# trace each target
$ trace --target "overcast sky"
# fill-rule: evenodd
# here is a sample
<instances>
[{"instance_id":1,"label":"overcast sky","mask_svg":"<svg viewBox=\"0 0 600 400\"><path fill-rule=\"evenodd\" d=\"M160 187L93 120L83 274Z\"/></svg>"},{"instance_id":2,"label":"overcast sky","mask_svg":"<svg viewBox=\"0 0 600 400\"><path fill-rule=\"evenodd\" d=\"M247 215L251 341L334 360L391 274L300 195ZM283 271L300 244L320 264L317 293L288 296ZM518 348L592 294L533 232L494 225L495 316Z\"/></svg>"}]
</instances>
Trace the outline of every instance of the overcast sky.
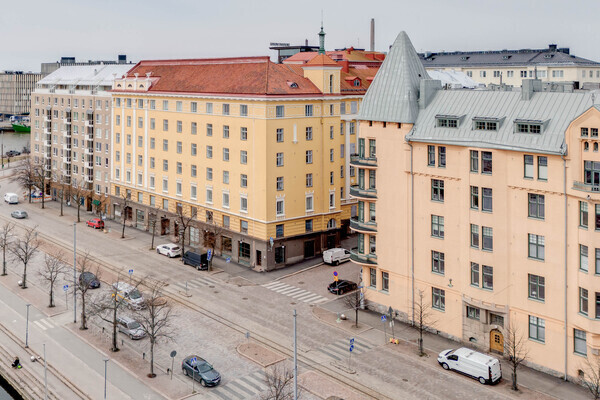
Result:
<instances>
[{"instance_id":1,"label":"overcast sky","mask_svg":"<svg viewBox=\"0 0 600 400\"><path fill-rule=\"evenodd\" d=\"M304 43L317 44L322 11L324 22L327 50L349 46L369 48L370 18L376 18L376 50L385 51L401 30L406 30L417 51L486 50L526 48L545 48L551 42L571 49L571 54L600 62L600 0L565 1L561 0L392 0L388 1L316 0L289 1L283 0L108 0L4 0L0 11L0 70L40 71L40 62L53 62L64 56L75 56L78 61L92 59L116 59L117 54L126 54L129 60L172 58L199 58L233 56L276 55L268 48L270 42Z\"/></svg>"}]
</instances>

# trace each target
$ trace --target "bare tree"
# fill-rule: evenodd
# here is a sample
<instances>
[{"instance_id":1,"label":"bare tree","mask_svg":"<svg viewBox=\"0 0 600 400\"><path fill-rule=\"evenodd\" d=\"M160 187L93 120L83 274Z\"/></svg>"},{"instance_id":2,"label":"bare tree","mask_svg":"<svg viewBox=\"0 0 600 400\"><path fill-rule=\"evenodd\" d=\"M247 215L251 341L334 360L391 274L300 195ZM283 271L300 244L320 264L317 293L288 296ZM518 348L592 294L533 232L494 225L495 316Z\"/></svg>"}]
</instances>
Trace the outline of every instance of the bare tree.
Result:
<instances>
[{"instance_id":1,"label":"bare tree","mask_svg":"<svg viewBox=\"0 0 600 400\"><path fill-rule=\"evenodd\" d=\"M431 305L425 302L424 299L425 295L423 290L419 290L418 295L417 301L414 305L415 319L413 322L413 326L417 331L419 336L418 339L418 347L419 355L421 356L425 355L423 341L423 336L427 329L435 324L431 310Z\"/></svg>"},{"instance_id":2,"label":"bare tree","mask_svg":"<svg viewBox=\"0 0 600 400\"><path fill-rule=\"evenodd\" d=\"M185 244L186 234L192 222L197 216L197 211L195 207L190 207L189 214L183 210L183 206L179 206L181 207L177 207L177 221L179 224L179 236L178 240L181 247L181 255L185 254Z\"/></svg>"},{"instance_id":3,"label":"bare tree","mask_svg":"<svg viewBox=\"0 0 600 400\"><path fill-rule=\"evenodd\" d=\"M361 304L361 290L355 290L355 291L345 296L343 299L344 304L355 312L355 328L358 328L358 317Z\"/></svg>"},{"instance_id":4,"label":"bare tree","mask_svg":"<svg viewBox=\"0 0 600 400\"><path fill-rule=\"evenodd\" d=\"M163 296L163 289L167 284L160 281L155 281L149 285L150 292L147 295L145 301L146 308L135 312L136 318L140 325L142 330L149 337L150 343L150 372L147 376L153 378L157 375L154 372L154 349L158 342L172 340L173 334L171 322L172 315L172 308L170 302Z\"/></svg>"},{"instance_id":5,"label":"bare tree","mask_svg":"<svg viewBox=\"0 0 600 400\"><path fill-rule=\"evenodd\" d=\"M34 163L32 168L34 183L38 188L41 192L41 208L44 209L45 207L45 201L46 189L49 179L49 172L46 171L44 165L41 163Z\"/></svg>"},{"instance_id":6,"label":"bare tree","mask_svg":"<svg viewBox=\"0 0 600 400\"><path fill-rule=\"evenodd\" d=\"M86 181L82 180L78 183L76 179L72 179L72 182L70 188L71 197L71 201L75 202L77 209L77 222L81 222L80 215L80 211L82 204L82 199L84 199L88 191L85 187L85 182Z\"/></svg>"},{"instance_id":7,"label":"bare tree","mask_svg":"<svg viewBox=\"0 0 600 400\"><path fill-rule=\"evenodd\" d=\"M22 289L27 288L26 282L27 274L27 267L32 258L36 253L39 246L39 242L37 238L37 232L36 227L28 229L24 228L25 232L23 236L18 237L11 245L10 250L19 261L23 264Z\"/></svg>"},{"instance_id":8,"label":"bare tree","mask_svg":"<svg viewBox=\"0 0 600 400\"><path fill-rule=\"evenodd\" d=\"M44 263L39 273L49 287L49 307L54 307L54 287L58 278L65 275L68 269L68 267L63 261L64 254L60 249L53 254L44 254Z\"/></svg>"},{"instance_id":9,"label":"bare tree","mask_svg":"<svg viewBox=\"0 0 600 400\"><path fill-rule=\"evenodd\" d=\"M98 193L94 193L93 192L92 197L94 208L94 212L99 216L101 215L102 211L105 207L108 202L108 196Z\"/></svg>"},{"instance_id":10,"label":"bare tree","mask_svg":"<svg viewBox=\"0 0 600 400\"><path fill-rule=\"evenodd\" d=\"M596 356L589 355L586 359L585 364L582 368L583 374L581 374L579 380L581 385L588 389L592 395L595 400L600 399L600 357Z\"/></svg>"},{"instance_id":11,"label":"bare tree","mask_svg":"<svg viewBox=\"0 0 600 400\"><path fill-rule=\"evenodd\" d=\"M152 237L152 238L150 250L154 250L154 245L156 230L156 228L158 220L158 216L156 212L149 212L148 217L148 226L150 231L151 229Z\"/></svg>"},{"instance_id":12,"label":"bare tree","mask_svg":"<svg viewBox=\"0 0 600 400\"><path fill-rule=\"evenodd\" d=\"M53 173L52 178L53 184L51 184L56 190L57 196L60 202L60 216L64 216L64 205L65 199L67 195L66 192L66 187L69 185L65 182L67 177L61 173Z\"/></svg>"},{"instance_id":13,"label":"bare tree","mask_svg":"<svg viewBox=\"0 0 600 400\"><path fill-rule=\"evenodd\" d=\"M80 329L84 330L88 329L87 326L88 313L86 307L90 289L93 289L91 280L87 279L77 279L73 282L73 286L78 293L81 301L81 322ZM90 254L86 251L83 255L77 258L77 262L80 273L80 276L92 272L99 281L100 278L99 266L92 260Z\"/></svg>"},{"instance_id":14,"label":"bare tree","mask_svg":"<svg viewBox=\"0 0 600 400\"><path fill-rule=\"evenodd\" d=\"M526 360L528 356L527 341L517 327L512 323L507 326L504 341L505 354L511 366L512 372L512 389L518 392L517 377L517 371L522 362Z\"/></svg>"},{"instance_id":15,"label":"bare tree","mask_svg":"<svg viewBox=\"0 0 600 400\"><path fill-rule=\"evenodd\" d=\"M34 163L32 157L27 157L14 168L14 172L10 179L12 182L17 183L23 188L27 190L29 194L29 204L32 200L32 194L35 181Z\"/></svg>"},{"instance_id":16,"label":"bare tree","mask_svg":"<svg viewBox=\"0 0 600 400\"><path fill-rule=\"evenodd\" d=\"M208 211L206 225L203 232L203 247L207 249L211 249L212 256L208 264L208 270L210 271L212 267L212 260L215 254L215 250L219 239L222 235L224 228L218 225L214 220L212 216L213 215L211 211Z\"/></svg>"},{"instance_id":17,"label":"bare tree","mask_svg":"<svg viewBox=\"0 0 600 400\"><path fill-rule=\"evenodd\" d=\"M2 276L7 275L6 268L6 251L10 249L11 240L13 236L14 224L12 223L5 223L0 230L0 248L2 249L3 263L2 272Z\"/></svg>"},{"instance_id":18,"label":"bare tree","mask_svg":"<svg viewBox=\"0 0 600 400\"><path fill-rule=\"evenodd\" d=\"M127 213L129 205L130 199L130 193L127 192L121 195L121 199L123 203L121 211L122 215L122 232L121 239L125 238L125 229L127 217Z\"/></svg>"},{"instance_id":19,"label":"bare tree","mask_svg":"<svg viewBox=\"0 0 600 400\"><path fill-rule=\"evenodd\" d=\"M293 371L286 365L278 364L266 371L265 377L265 381L267 388L265 394L261 396L261 400L293 400L294 398L293 382L294 378ZM301 398L300 393L298 393L298 398Z\"/></svg>"}]
</instances>

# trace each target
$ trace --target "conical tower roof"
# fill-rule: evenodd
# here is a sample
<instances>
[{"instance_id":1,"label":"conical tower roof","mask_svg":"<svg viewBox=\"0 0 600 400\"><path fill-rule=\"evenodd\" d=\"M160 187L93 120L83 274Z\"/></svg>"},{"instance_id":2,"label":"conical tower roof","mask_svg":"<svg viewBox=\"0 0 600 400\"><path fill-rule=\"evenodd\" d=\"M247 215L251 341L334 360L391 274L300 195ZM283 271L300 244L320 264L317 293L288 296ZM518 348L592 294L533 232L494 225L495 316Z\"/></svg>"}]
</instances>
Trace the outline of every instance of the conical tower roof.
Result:
<instances>
[{"instance_id":1,"label":"conical tower roof","mask_svg":"<svg viewBox=\"0 0 600 400\"><path fill-rule=\"evenodd\" d=\"M358 119L367 120L406 123L414 123L417 117L419 108L418 102L420 83L421 79L430 79L424 67L407 34L403 31L398 35L389 52L363 99Z\"/></svg>"}]
</instances>

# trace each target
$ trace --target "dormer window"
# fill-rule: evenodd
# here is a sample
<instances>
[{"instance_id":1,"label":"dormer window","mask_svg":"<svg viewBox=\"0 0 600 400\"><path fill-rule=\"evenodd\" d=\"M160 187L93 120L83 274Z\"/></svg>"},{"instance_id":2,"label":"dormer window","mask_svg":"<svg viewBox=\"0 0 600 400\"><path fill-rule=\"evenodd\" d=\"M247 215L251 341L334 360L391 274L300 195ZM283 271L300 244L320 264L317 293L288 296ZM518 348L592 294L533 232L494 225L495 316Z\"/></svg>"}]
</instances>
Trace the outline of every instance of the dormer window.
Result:
<instances>
[{"instance_id":1,"label":"dormer window","mask_svg":"<svg viewBox=\"0 0 600 400\"><path fill-rule=\"evenodd\" d=\"M296 82L292 82L288 81L287 83L290 88L298 88L298 84Z\"/></svg>"},{"instance_id":2,"label":"dormer window","mask_svg":"<svg viewBox=\"0 0 600 400\"><path fill-rule=\"evenodd\" d=\"M461 56L461 60L464 61L466 61L470 58L467 56Z\"/></svg>"},{"instance_id":3,"label":"dormer window","mask_svg":"<svg viewBox=\"0 0 600 400\"><path fill-rule=\"evenodd\" d=\"M548 120L544 121L538 120L526 120L516 119L514 122L515 126L514 129L515 133L541 134L544 126L548 124Z\"/></svg>"},{"instance_id":4,"label":"dormer window","mask_svg":"<svg viewBox=\"0 0 600 400\"><path fill-rule=\"evenodd\" d=\"M358 87L362 84L361 83L359 79L355 79L353 82L353 86Z\"/></svg>"},{"instance_id":5,"label":"dormer window","mask_svg":"<svg viewBox=\"0 0 600 400\"><path fill-rule=\"evenodd\" d=\"M545 59L549 59L553 57L553 54L545 54L544 57Z\"/></svg>"},{"instance_id":6,"label":"dormer window","mask_svg":"<svg viewBox=\"0 0 600 400\"><path fill-rule=\"evenodd\" d=\"M503 58L505 60L507 60L511 58L511 55L504 55Z\"/></svg>"},{"instance_id":7,"label":"dormer window","mask_svg":"<svg viewBox=\"0 0 600 400\"><path fill-rule=\"evenodd\" d=\"M452 118L436 118L437 123L437 127L457 128L458 126L458 119Z\"/></svg>"},{"instance_id":8,"label":"dormer window","mask_svg":"<svg viewBox=\"0 0 600 400\"><path fill-rule=\"evenodd\" d=\"M499 128L504 118L484 117L473 117L473 128L474 130L497 131Z\"/></svg>"}]
</instances>

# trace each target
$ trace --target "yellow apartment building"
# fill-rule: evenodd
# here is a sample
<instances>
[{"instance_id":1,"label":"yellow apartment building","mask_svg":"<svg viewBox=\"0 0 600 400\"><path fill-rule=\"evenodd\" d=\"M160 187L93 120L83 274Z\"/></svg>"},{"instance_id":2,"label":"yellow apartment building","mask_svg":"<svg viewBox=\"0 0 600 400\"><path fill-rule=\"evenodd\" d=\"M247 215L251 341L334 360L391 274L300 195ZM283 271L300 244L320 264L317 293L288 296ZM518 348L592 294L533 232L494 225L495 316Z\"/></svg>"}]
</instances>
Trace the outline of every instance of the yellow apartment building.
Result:
<instances>
[{"instance_id":1,"label":"yellow apartment building","mask_svg":"<svg viewBox=\"0 0 600 400\"><path fill-rule=\"evenodd\" d=\"M420 291L432 312L427 324L440 333L485 351L504 353L504 338L507 327L514 326L526 340L530 366L561 376L577 379L587 357L597 357L600 349L600 154L599 149L600 109L593 92L579 91L569 93L544 91L540 80L525 79L520 91L441 90L440 81L430 80L405 32L400 33L365 97L360 110L358 157L351 161L358 172L358 184L351 187L351 195L359 201L358 216L351 221L351 229L358 233L358 246L351 259L362 266L365 296L371 308L383 312L391 306L403 320L413 321Z\"/></svg>"},{"instance_id":2,"label":"yellow apartment building","mask_svg":"<svg viewBox=\"0 0 600 400\"><path fill-rule=\"evenodd\" d=\"M123 76L116 79L113 87L112 186L112 214L116 218L124 217L139 229L148 229L149 214L157 215L159 234L177 236L180 228L176 216L179 209L185 215L195 215L193 225L186 234L192 247L202 248L203 231L217 227L220 232L216 253L248 266L269 270L319 255L325 249L336 246L347 229L352 212L356 213L356 201L349 198L349 186L354 183L354 171L349 164L350 155L355 153L358 105L370 81L363 82L363 92L341 90L341 67L323 53L300 67L272 63L267 57L181 60L141 61Z\"/></svg>"}]
</instances>

